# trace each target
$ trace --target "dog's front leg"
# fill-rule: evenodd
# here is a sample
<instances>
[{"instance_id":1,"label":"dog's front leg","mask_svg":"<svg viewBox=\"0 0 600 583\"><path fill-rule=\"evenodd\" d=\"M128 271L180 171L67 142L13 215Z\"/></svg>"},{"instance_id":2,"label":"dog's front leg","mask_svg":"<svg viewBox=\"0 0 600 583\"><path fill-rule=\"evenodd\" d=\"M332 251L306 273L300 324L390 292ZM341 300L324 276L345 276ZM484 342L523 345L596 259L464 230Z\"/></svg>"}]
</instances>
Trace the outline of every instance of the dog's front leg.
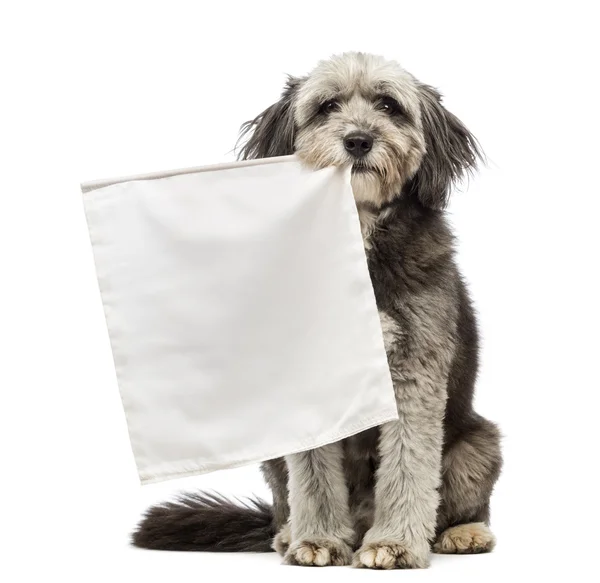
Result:
<instances>
[{"instance_id":1,"label":"dog's front leg","mask_svg":"<svg viewBox=\"0 0 600 583\"><path fill-rule=\"evenodd\" d=\"M446 392L445 379L420 371L416 374L393 374L399 415L399 420L381 426L379 447L380 463L376 476L375 495L375 516L373 526L366 534L361 547L356 553L353 562L355 566L381 569L404 568L422 568L429 565L430 543L435 533L437 508L439 501L438 489L440 482L443 433L443 420Z\"/></svg>"},{"instance_id":2,"label":"dog's front leg","mask_svg":"<svg viewBox=\"0 0 600 583\"><path fill-rule=\"evenodd\" d=\"M352 556L353 532L349 510L348 493L343 471L343 453L341 443L337 442L312 450L291 455L286 457L289 475L291 543L284 560L287 564L320 566L349 564Z\"/></svg>"}]
</instances>

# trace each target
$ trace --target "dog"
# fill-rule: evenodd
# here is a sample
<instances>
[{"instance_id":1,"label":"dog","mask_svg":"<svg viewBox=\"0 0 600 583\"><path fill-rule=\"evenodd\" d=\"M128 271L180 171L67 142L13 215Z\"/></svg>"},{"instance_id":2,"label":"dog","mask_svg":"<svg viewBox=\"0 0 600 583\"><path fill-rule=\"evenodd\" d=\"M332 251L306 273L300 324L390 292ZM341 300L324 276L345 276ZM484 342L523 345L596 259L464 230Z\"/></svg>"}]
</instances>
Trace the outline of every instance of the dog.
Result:
<instances>
[{"instance_id":1,"label":"dog","mask_svg":"<svg viewBox=\"0 0 600 583\"><path fill-rule=\"evenodd\" d=\"M215 494L189 494L149 509L131 538L134 545L154 549L220 551L279 551L289 565L344 565L379 569L427 567L432 552L469 554L492 551L496 541L489 527L491 495L503 464L498 426L475 413L472 404L478 364L478 335L476 319L466 286L455 263L452 234L444 213L453 186L484 159L479 144L463 123L442 105L440 92L418 81L395 62L364 53L346 53L319 63L307 77L289 77L280 100L242 127L241 159L250 159L295 154L310 168L352 165L351 178L396 397L399 419L325 447L264 462L260 467L273 494L272 506L258 499L237 504Z\"/></svg>"}]
</instances>

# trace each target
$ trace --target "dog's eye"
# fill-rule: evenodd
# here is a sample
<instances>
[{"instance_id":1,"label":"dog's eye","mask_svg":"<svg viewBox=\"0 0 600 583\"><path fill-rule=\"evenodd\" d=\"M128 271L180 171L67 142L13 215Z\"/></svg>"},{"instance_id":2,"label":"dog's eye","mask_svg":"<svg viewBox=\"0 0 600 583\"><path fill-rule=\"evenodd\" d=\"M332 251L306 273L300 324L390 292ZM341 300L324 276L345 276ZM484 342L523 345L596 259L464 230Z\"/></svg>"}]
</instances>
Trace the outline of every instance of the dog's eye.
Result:
<instances>
[{"instance_id":1,"label":"dog's eye","mask_svg":"<svg viewBox=\"0 0 600 583\"><path fill-rule=\"evenodd\" d=\"M322 113L327 114L337 111L340 109L340 103L335 100L328 100L321 105L320 110Z\"/></svg>"},{"instance_id":2,"label":"dog's eye","mask_svg":"<svg viewBox=\"0 0 600 583\"><path fill-rule=\"evenodd\" d=\"M388 96L384 96L378 101L377 108L386 113L392 115L400 114L403 112L402 108L398 102L394 99Z\"/></svg>"}]
</instances>

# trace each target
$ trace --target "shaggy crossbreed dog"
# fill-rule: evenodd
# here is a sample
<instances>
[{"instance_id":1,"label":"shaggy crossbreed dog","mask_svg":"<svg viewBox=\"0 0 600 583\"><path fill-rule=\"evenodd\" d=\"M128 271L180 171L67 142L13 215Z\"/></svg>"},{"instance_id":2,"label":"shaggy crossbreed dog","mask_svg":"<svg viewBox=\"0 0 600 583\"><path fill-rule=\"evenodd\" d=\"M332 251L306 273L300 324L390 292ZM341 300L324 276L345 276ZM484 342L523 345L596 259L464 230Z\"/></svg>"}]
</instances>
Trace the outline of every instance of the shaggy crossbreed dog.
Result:
<instances>
[{"instance_id":1,"label":"shaggy crossbreed dog","mask_svg":"<svg viewBox=\"0 0 600 583\"><path fill-rule=\"evenodd\" d=\"M469 296L454 259L453 240L444 212L452 186L482 158L476 140L462 123L442 105L440 93L417 80L394 62L363 53L348 53L320 63L307 77L289 79L281 99L243 127L242 135L248 138L241 152L243 159L295 154L312 168L352 164L352 181L396 395L399 420L321 448L265 462L261 468L273 494L273 507L257 500L240 506L215 495L191 494L148 510L132 539L136 546L155 549L223 551L279 551L288 563L302 565L347 565L372 568L419 568L428 566L430 553L478 553L492 550L495 540L489 528L489 501L501 467L500 437L495 425L475 413L472 404L478 361L477 324Z\"/></svg>"}]
</instances>

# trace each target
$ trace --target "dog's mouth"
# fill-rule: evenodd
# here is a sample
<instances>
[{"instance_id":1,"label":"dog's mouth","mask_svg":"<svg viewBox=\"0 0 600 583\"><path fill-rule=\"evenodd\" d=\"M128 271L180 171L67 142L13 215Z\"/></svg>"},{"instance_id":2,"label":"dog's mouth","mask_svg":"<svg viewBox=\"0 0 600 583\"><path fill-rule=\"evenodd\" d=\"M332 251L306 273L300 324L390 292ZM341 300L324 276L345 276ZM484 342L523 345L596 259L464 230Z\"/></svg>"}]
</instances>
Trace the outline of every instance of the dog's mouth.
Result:
<instances>
[{"instance_id":1,"label":"dog's mouth","mask_svg":"<svg viewBox=\"0 0 600 583\"><path fill-rule=\"evenodd\" d=\"M358 174L375 173L377 174L378 172L375 168L367 164L360 162L354 162L352 166L352 174Z\"/></svg>"}]
</instances>

